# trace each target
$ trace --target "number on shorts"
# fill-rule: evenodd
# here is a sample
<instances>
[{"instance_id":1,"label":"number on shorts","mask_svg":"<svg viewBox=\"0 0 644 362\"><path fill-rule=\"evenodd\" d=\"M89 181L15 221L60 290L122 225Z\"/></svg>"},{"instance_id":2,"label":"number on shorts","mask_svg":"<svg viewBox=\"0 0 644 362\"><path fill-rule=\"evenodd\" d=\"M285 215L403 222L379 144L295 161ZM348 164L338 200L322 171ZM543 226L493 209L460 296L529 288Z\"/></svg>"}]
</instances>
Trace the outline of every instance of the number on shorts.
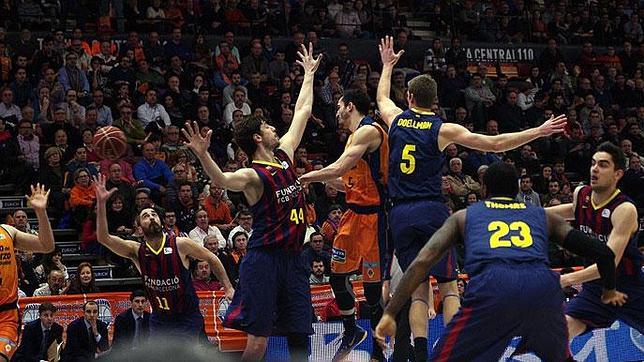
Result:
<instances>
[{"instance_id":1,"label":"number on shorts","mask_svg":"<svg viewBox=\"0 0 644 362\"><path fill-rule=\"evenodd\" d=\"M290 215L290 220L294 222L297 225L301 224L299 223L304 223L304 216L303 209L301 208L297 209L292 209Z\"/></svg>"},{"instance_id":2,"label":"number on shorts","mask_svg":"<svg viewBox=\"0 0 644 362\"><path fill-rule=\"evenodd\" d=\"M408 144L404 146L402 153L402 160L400 166L401 171L405 174L412 174L415 170L416 160L412 153L416 151L416 145Z\"/></svg>"},{"instance_id":3,"label":"number on shorts","mask_svg":"<svg viewBox=\"0 0 644 362\"><path fill-rule=\"evenodd\" d=\"M525 222L519 221L515 221L508 225L506 222L496 220L488 224L488 231L493 232L490 238L490 246L492 249L502 247L510 247L513 245L520 248L525 248L530 247L533 243L530 227ZM510 231L518 231L519 235L510 235L509 240L505 239L501 239L508 235Z\"/></svg>"},{"instance_id":4,"label":"number on shorts","mask_svg":"<svg viewBox=\"0 0 644 362\"><path fill-rule=\"evenodd\" d=\"M168 311L170 310L167 299L165 297L161 298L157 296L158 305L160 309Z\"/></svg>"}]
</instances>

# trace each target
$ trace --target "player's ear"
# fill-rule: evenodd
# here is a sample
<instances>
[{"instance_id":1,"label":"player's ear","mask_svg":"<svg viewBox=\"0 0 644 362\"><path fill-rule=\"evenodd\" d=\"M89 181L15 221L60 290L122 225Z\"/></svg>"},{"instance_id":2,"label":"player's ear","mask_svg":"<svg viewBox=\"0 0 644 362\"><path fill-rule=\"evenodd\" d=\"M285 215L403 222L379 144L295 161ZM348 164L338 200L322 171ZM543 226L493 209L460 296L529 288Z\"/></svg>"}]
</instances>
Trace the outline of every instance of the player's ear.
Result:
<instances>
[{"instance_id":1,"label":"player's ear","mask_svg":"<svg viewBox=\"0 0 644 362\"><path fill-rule=\"evenodd\" d=\"M261 143L262 141L262 136L260 134L256 133L251 137L253 137L253 141L256 143Z\"/></svg>"}]
</instances>

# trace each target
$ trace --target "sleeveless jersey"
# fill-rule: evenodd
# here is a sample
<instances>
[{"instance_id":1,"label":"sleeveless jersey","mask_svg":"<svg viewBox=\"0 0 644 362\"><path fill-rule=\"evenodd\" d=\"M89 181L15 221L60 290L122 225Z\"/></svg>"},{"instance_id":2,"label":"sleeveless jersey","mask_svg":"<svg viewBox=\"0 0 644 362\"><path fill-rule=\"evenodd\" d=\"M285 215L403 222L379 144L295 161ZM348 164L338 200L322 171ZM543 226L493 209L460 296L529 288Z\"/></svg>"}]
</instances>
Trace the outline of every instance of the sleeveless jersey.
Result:
<instances>
[{"instance_id":1,"label":"sleeveless jersey","mask_svg":"<svg viewBox=\"0 0 644 362\"><path fill-rule=\"evenodd\" d=\"M441 183L442 169L445 161L443 153L438 149L438 134L443 121L433 113L417 111L413 109L409 109L397 116L392 123L389 130L389 146L390 150L389 163L389 176L388 185L389 195L393 201L400 200L427 199L442 200Z\"/></svg>"},{"instance_id":2,"label":"sleeveless jersey","mask_svg":"<svg viewBox=\"0 0 644 362\"><path fill-rule=\"evenodd\" d=\"M138 259L145 290L154 313L169 315L188 313L198 309L199 303L193 285L190 271L184 267L182 262L174 235L163 234L163 241L159 249L155 250L144 241L139 248Z\"/></svg>"},{"instance_id":3,"label":"sleeveless jersey","mask_svg":"<svg viewBox=\"0 0 644 362\"><path fill-rule=\"evenodd\" d=\"M0 226L0 306L11 303L15 304L18 298L18 267L15 252L13 239L7 230L2 226Z\"/></svg>"},{"instance_id":4,"label":"sleeveless jersey","mask_svg":"<svg viewBox=\"0 0 644 362\"><path fill-rule=\"evenodd\" d=\"M584 186L579 191L577 197L577 202L575 206L575 217L574 226L587 235L591 237L599 239L602 243L607 243L613 228L611 218L612 214L617 207L623 203L632 201L617 188L607 201L599 205L594 205L591 198L592 191L591 186ZM642 257L637 247L637 233L629 241L625 249L621 260L616 269L618 277L639 275L642 262Z\"/></svg>"},{"instance_id":5,"label":"sleeveless jersey","mask_svg":"<svg viewBox=\"0 0 644 362\"><path fill-rule=\"evenodd\" d=\"M481 273L488 264L505 263L522 263L539 264L547 267L549 263L548 254L548 236L545 209L503 198L494 198L473 204L467 208L466 214L464 244L465 248L465 269L470 276Z\"/></svg>"},{"instance_id":6,"label":"sleeveless jersey","mask_svg":"<svg viewBox=\"0 0 644 362\"><path fill-rule=\"evenodd\" d=\"M276 162L252 161L252 169L259 175L264 187L263 193L258 202L250 207L253 214L253 232L248 243L248 248L275 247L296 251L301 251L304 240L306 229L306 205L305 196L292 164L288 156L283 150L277 149L275 153Z\"/></svg>"},{"instance_id":7,"label":"sleeveless jersey","mask_svg":"<svg viewBox=\"0 0 644 362\"><path fill-rule=\"evenodd\" d=\"M342 177L346 192L346 200L347 204L361 206L379 206L386 200L386 186L388 170L388 159L389 151L386 131L370 117L366 117L362 119L358 128L366 126L372 126L376 128L380 134L381 140L381 144L378 149L370 153L365 153L355 166L344 175ZM346 149L351 146L353 133L347 141Z\"/></svg>"}]
</instances>

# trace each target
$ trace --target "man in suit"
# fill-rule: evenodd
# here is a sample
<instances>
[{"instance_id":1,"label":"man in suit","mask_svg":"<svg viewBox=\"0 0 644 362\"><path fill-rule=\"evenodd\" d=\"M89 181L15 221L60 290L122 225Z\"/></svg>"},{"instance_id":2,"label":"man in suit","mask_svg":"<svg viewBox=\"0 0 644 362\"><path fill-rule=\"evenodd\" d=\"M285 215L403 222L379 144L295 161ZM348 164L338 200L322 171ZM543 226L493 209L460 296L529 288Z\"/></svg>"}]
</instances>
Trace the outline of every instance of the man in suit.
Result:
<instances>
[{"instance_id":1,"label":"man in suit","mask_svg":"<svg viewBox=\"0 0 644 362\"><path fill-rule=\"evenodd\" d=\"M150 313L145 311L147 299L143 290L134 290L130 296L131 304L131 308L118 315L115 319L114 325L113 342L112 347L115 349L138 349L147 341L149 334L149 323Z\"/></svg>"},{"instance_id":2,"label":"man in suit","mask_svg":"<svg viewBox=\"0 0 644 362\"><path fill-rule=\"evenodd\" d=\"M39 318L25 325L22 338L21 343L12 360L18 362L38 362L41 360L49 360L47 352L52 343L62 343L63 327L54 321L54 316L57 309L52 303L46 302L39 305Z\"/></svg>"},{"instance_id":3,"label":"man in suit","mask_svg":"<svg viewBox=\"0 0 644 362\"><path fill-rule=\"evenodd\" d=\"M98 306L95 301L91 300L85 303L83 307L84 313L84 317L77 319L67 326L67 333L66 346L61 357L61 362L81 362L90 361L98 358L105 354L109 349L109 341L107 325L98 319Z\"/></svg>"}]
</instances>

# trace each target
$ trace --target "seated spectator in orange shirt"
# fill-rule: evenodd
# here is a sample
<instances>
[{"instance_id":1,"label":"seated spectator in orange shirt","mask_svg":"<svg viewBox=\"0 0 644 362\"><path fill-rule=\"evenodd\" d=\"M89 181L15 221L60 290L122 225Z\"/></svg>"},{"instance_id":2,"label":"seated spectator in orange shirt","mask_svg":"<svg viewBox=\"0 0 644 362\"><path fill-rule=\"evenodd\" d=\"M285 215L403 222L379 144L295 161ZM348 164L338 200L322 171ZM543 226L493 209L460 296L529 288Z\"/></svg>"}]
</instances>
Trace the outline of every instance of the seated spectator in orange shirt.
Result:
<instances>
[{"instance_id":1,"label":"seated spectator in orange shirt","mask_svg":"<svg viewBox=\"0 0 644 362\"><path fill-rule=\"evenodd\" d=\"M233 71L238 69L240 65L236 57L232 53L229 45L226 41L222 40L219 44L220 54L215 57L215 63L217 70L222 71L224 70L224 64L227 64L228 70Z\"/></svg>"},{"instance_id":2,"label":"seated spectator in orange shirt","mask_svg":"<svg viewBox=\"0 0 644 362\"><path fill-rule=\"evenodd\" d=\"M193 284L195 291L213 291L220 290L222 286L218 281L211 279L211 272L209 263L206 261L202 261L196 260L192 263L193 273Z\"/></svg>"},{"instance_id":3,"label":"seated spectator in orange shirt","mask_svg":"<svg viewBox=\"0 0 644 362\"><path fill-rule=\"evenodd\" d=\"M327 245L332 245L335 237L337 235L339 223L342 216L343 212L340 206L334 203L329 209L327 220L323 223L322 227L321 232Z\"/></svg>"},{"instance_id":4,"label":"seated spectator in orange shirt","mask_svg":"<svg viewBox=\"0 0 644 362\"><path fill-rule=\"evenodd\" d=\"M87 218L90 212L93 208L96 200L95 190L91 183L90 174L88 170L84 168L80 168L74 172L74 178L75 184L72 188L70 194L70 204L72 211L73 220L80 226Z\"/></svg>"},{"instance_id":5,"label":"seated spectator in orange shirt","mask_svg":"<svg viewBox=\"0 0 644 362\"><path fill-rule=\"evenodd\" d=\"M211 183L209 190L209 196L205 198L203 206L207 213L210 225L217 227L222 233L226 234L236 225L232 223L232 217L229 205L224 199L224 191L222 188L218 187Z\"/></svg>"}]
</instances>

